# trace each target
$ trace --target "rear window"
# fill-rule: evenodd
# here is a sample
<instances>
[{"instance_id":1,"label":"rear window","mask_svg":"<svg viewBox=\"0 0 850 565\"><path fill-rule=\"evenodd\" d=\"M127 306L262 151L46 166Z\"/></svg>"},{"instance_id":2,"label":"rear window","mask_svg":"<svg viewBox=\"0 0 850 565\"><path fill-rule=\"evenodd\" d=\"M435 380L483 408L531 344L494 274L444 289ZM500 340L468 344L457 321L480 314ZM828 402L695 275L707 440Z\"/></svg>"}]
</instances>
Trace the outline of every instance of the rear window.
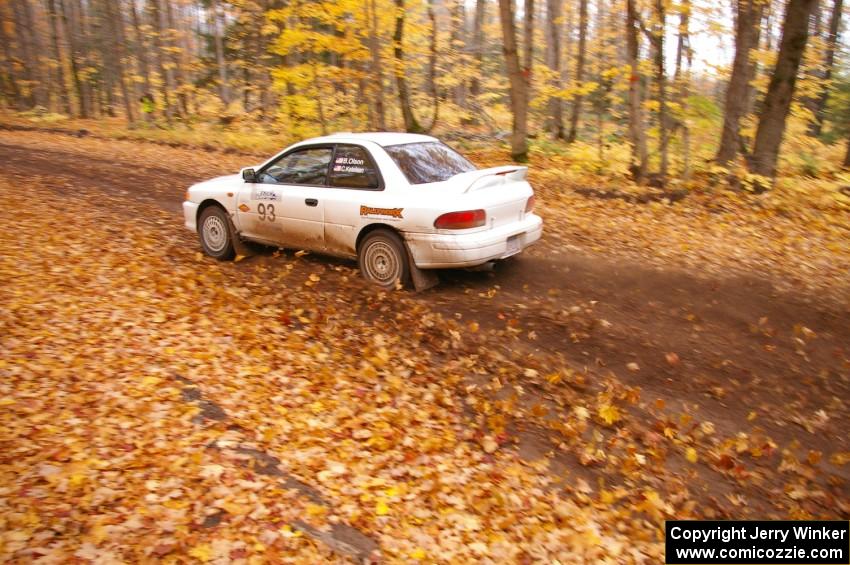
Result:
<instances>
[{"instance_id":1,"label":"rear window","mask_svg":"<svg viewBox=\"0 0 850 565\"><path fill-rule=\"evenodd\" d=\"M449 147L439 142L423 142L389 146L384 148L405 175L411 184L420 184L438 182L446 180L457 174L476 170L475 166L467 159Z\"/></svg>"}]
</instances>

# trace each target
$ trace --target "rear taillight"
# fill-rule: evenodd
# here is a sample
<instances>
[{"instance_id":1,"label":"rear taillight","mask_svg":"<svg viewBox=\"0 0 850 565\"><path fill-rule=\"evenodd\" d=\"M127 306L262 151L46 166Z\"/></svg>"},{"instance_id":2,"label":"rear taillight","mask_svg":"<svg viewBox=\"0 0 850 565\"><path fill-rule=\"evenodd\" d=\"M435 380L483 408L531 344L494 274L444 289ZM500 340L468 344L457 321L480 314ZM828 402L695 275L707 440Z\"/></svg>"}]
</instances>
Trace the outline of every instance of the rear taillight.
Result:
<instances>
[{"instance_id":1,"label":"rear taillight","mask_svg":"<svg viewBox=\"0 0 850 565\"><path fill-rule=\"evenodd\" d=\"M482 209L473 210L453 212L447 213L440 216L435 220L434 224L435 228L442 229L466 229L478 227L485 225L486 221L486 212Z\"/></svg>"},{"instance_id":2,"label":"rear taillight","mask_svg":"<svg viewBox=\"0 0 850 565\"><path fill-rule=\"evenodd\" d=\"M525 213L530 213L533 211L535 204L535 197L532 193L532 196L528 198L525 208Z\"/></svg>"}]
</instances>

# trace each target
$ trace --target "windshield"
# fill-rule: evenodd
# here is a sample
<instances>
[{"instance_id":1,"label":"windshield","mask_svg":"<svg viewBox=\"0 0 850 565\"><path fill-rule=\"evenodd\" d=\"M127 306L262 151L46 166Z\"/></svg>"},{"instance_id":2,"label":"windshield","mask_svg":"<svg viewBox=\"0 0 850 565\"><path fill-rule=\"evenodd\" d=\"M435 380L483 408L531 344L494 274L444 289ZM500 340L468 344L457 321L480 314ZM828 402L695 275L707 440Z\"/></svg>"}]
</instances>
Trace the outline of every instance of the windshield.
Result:
<instances>
[{"instance_id":1,"label":"windshield","mask_svg":"<svg viewBox=\"0 0 850 565\"><path fill-rule=\"evenodd\" d=\"M411 184L420 184L444 181L460 173L476 170L475 166L467 159L449 147L439 142L421 142L384 147L387 152L405 175Z\"/></svg>"}]
</instances>

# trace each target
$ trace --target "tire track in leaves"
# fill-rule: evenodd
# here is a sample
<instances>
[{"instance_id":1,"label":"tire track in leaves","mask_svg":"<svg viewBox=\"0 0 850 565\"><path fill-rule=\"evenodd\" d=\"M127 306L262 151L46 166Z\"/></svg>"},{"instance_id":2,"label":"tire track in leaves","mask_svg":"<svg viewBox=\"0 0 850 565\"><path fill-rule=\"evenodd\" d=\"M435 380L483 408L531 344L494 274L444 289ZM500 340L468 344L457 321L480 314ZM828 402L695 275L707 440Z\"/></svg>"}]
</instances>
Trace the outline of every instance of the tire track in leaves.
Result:
<instances>
[{"instance_id":1,"label":"tire track in leaves","mask_svg":"<svg viewBox=\"0 0 850 565\"><path fill-rule=\"evenodd\" d=\"M356 528L344 523L331 523L329 529L317 527L299 518L291 523L292 529L299 531L344 557L350 558L360 563L372 563L380 561L380 548L376 541ZM276 457L259 448L247 446L248 440L234 444L234 438L224 440L214 440L209 447L220 450L229 451L247 458L246 463L258 474L275 478L283 489L295 491L311 503L330 509L334 506L315 489L306 483L284 472L281 468L281 461ZM184 401L195 404L200 410L194 421L200 425L208 421L227 422L228 417L225 411L215 402L204 398L200 388L191 380L175 374L174 379L182 385L181 393ZM205 527L213 527L219 523L226 511L222 509L219 513L210 515L205 523ZM240 433L244 431L237 425L231 425L228 429Z\"/></svg>"}]
</instances>

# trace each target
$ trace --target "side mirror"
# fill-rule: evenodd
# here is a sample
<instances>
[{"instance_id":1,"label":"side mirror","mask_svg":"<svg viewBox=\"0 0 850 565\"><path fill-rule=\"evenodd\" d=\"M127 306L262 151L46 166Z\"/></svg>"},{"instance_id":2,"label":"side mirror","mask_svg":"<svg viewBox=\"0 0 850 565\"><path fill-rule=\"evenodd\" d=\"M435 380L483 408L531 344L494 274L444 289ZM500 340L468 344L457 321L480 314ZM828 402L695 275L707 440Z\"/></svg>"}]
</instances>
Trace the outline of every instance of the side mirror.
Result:
<instances>
[{"instance_id":1,"label":"side mirror","mask_svg":"<svg viewBox=\"0 0 850 565\"><path fill-rule=\"evenodd\" d=\"M242 170L242 177L245 182L250 183L257 183L257 176L255 170L252 168L247 168Z\"/></svg>"}]
</instances>

